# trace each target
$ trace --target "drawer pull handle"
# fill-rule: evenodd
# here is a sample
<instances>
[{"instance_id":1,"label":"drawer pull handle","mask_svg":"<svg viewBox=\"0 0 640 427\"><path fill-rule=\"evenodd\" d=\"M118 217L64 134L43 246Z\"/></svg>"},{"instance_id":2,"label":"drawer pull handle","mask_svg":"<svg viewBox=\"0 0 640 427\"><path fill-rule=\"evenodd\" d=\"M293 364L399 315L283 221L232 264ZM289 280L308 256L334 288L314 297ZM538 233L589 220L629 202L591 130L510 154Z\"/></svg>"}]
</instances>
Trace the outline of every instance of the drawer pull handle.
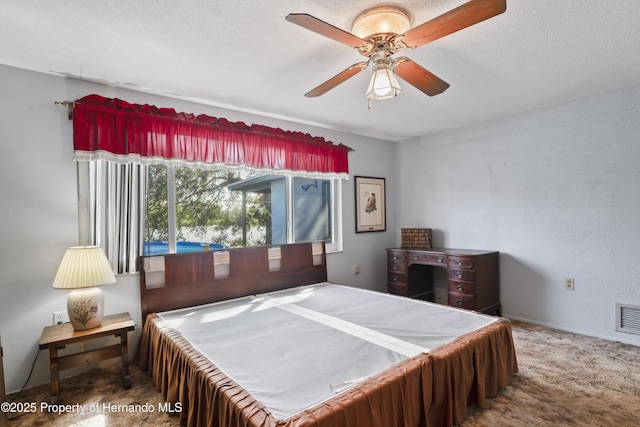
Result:
<instances>
[{"instance_id":1,"label":"drawer pull handle","mask_svg":"<svg viewBox=\"0 0 640 427\"><path fill-rule=\"evenodd\" d=\"M462 261L458 261L457 260L456 265L461 266L463 264Z\"/></svg>"},{"instance_id":2,"label":"drawer pull handle","mask_svg":"<svg viewBox=\"0 0 640 427\"><path fill-rule=\"evenodd\" d=\"M413 260L417 260L420 258L417 256L413 256Z\"/></svg>"},{"instance_id":3,"label":"drawer pull handle","mask_svg":"<svg viewBox=\"0 0 640 427\"><path fill-rule=\"evenodd\" d=\"M394 265L393 268L394 270L398 270L398 266L396 265Z\"/></svg>"},{"instance_id":4,"label":"drawer pull handle","mask_svg":"<svg viewBox=\"0 0 640 427\"><path fill-rule=\"evenodd\" d=\"M393 277L393 281L397 281L398 279L397 275L394 275Z\"/></svg>"},{"instance_id":5,"label":"drawer pull handle","mask_svg":"<svg viewBox=\"0 0 640 427\"><path fill-rule=\"evenodd\" d=\"M397 256L393 256L393 260L397 260L399 258Z\"/></svg>"},{"instance_id":6,"label":"drawer pull handle","mask_svg":"<svg viewBox=\"0 0 640 427\"><path fill-rule=\"evenodd\" d=\"M443 258L442 257L438 257L437 260L437 262L441 263L442 261L443 263Z\"/></svg>"},{"instance_id":7,"label":"drawer pull handle","mask_svg":"<svg viewBox=\"0 0 640 427\"><path fill-rule=\"evenodd\" d=\"M460 285L457 285L456 289L459 291L463 291L464 289L464 287Z\"/></svg>"},{"instance_id":8,"label":"drawer pull handle","mask_svg":"<svg viewBox=\"0 0 640 427\"><path fill-rule=\"evenodd\" d=\"M457 305L459 306L463 306L464 304L463 300L457 300Z\"/></svg>"},{"instance_id":9,"label":"drawer pull handle","mask_svg":"<svg viewBox=\"0 0 640 427\"><path fill-rule=\"evenodd\" d=\"M456 276L458 278L462 278L463 276L463 274L461 273L457 273Z\"/></svg>"}]
</instances>

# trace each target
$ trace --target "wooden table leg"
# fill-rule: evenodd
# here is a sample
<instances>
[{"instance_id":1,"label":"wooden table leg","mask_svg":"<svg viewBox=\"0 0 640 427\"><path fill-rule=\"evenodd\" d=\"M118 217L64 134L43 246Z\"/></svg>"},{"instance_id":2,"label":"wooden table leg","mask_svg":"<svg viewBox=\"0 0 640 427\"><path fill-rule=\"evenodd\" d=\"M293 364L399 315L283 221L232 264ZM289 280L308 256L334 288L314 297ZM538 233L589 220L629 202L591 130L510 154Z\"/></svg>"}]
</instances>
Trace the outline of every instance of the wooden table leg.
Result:
<instances>
[{"instance_id":1,"label":"wooden table leg","mask_svg":"<svg viewBox=\"0 0 640 427\"><path fill-rule=\"evenodd\" d=\"M58 349L55 345L50 345L49 348L50 365L51 381L51 400L53 404L58 403L59 385L58 355L57 353Z\"/></svg>"},{"instance_id":2,"label":"wooden table leg","mask_svg":"<svg viewBox=\"0 0 640 427\"><path fill-rule=\"evenodd\" d=\"M128 335L126 331L120 335L121 339L121 347L122 369L122 373L124 380L124 389L131 389L131 381L129 369L128 352Z\"/></svg>"}]
</instances>

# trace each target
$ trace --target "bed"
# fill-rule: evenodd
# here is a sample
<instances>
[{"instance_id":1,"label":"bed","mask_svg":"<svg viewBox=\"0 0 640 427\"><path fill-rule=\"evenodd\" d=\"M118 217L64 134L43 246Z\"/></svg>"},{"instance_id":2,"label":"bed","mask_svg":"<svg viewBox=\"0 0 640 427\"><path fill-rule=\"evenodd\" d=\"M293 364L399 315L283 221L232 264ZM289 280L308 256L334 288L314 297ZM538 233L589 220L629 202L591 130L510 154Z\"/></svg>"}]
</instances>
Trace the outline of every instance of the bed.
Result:
<instances>
[{"instance_id":1,"label":"bed","mask_svg":"<svg viewBox=\"0 0 640 427\"><path fill-rule=\"evenodd\" d=\"M150 371L155 385L170 404L181 403L180 421L188 426L253 427L454 426L465 420L468 404L482 405L508 384L518 369L509 320L431 303L328 283L324 243L302 243L287 245L141 257L141 305L144 322L139 359L141 369Z\"/></svg>"}]
</instances>

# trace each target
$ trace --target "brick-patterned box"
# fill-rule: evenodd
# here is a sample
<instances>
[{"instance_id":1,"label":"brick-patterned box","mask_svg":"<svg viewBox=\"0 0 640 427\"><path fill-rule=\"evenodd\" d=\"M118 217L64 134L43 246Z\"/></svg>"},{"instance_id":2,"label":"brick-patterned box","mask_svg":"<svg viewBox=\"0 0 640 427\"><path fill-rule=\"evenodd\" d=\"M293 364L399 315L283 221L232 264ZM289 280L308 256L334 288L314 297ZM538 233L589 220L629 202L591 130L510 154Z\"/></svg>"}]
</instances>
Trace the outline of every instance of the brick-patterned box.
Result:
<instances>
[{"instance_id":1,"label":"brick-patterned box","mask_svg":"<svg viewBox=\"0 0 640 427\"><path fill-rule=\"evenodd\" d=\"M421 248L428 249L432 247L432 230L429 228L401 228L402 235L402 248Z\"/></svg>"}]
</instances>

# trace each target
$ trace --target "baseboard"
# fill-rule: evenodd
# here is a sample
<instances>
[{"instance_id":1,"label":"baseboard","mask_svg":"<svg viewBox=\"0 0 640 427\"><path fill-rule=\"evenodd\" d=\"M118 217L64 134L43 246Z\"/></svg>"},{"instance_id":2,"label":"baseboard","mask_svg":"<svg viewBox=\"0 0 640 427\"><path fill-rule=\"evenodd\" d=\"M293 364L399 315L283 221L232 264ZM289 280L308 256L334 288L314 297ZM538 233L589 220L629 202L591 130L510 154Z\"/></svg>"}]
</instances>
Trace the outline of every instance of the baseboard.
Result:
<instances>
[{"instance_id":1,"label":"baseboard","mask_svg":"<svg viewBox=\"0 0 640 427\"><path fill-rule=\"evenodd\" d=\"M615 336L608 336L599 334L595 334L589 331L563 327L557 325L512 315L505 313L501 316L509 319L546 327L589 337L595 338L632 345L640 347L640 340L635 336L614 331ZM625 337L624 335L629 335L629 337Z\"/></svg>"}]
</instances>

